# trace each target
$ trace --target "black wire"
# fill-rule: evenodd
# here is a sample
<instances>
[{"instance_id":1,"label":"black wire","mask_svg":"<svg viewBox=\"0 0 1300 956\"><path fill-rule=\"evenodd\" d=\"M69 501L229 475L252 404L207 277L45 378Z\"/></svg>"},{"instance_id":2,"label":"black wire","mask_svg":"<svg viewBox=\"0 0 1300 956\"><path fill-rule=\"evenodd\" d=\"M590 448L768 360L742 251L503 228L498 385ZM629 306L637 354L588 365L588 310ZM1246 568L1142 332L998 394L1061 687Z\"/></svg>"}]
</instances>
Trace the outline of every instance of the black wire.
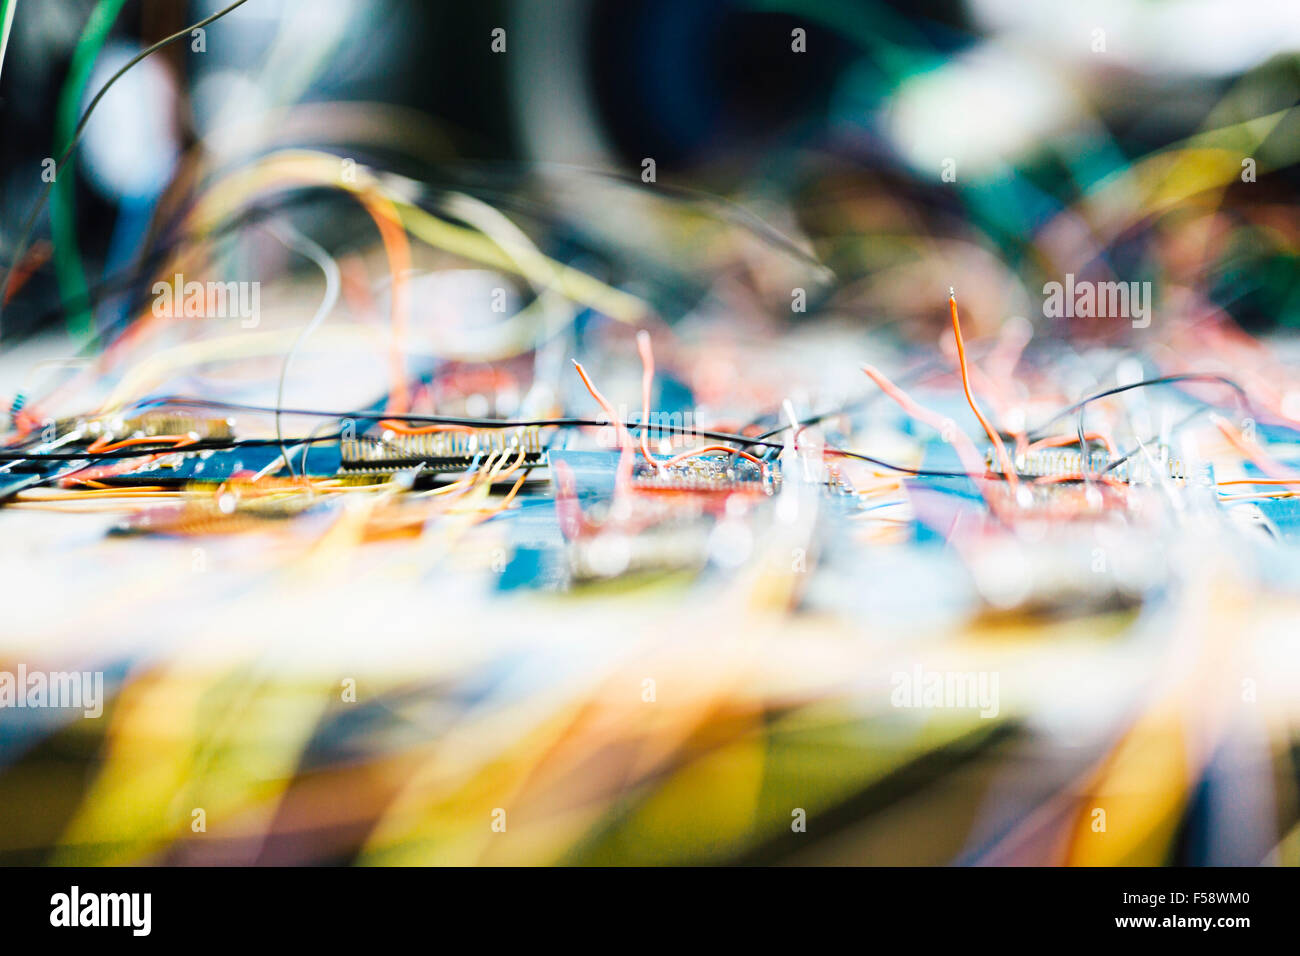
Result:
<instances>
[{"instance_id":1,"label":"black wire","mask_svg":"<svg viewBox=\"0 0 1300 956\"><path fill-rule=\"evenodd\" d=\"M965 472L925 469L914 469L896 465L861 453L838 449L827 449L827 453L842 457L851 458L903 473L918 477L965 478L984 478L988 475Z\"/></svg>"},{"instance_id":2,"label":"black wire","mask_svg":"<svg viewBox=\"0 0 1300 956\"><path fill-rule=\"evenodd\" d=\"M1049 426L1077 411L1081 412L1092 402L1138 388L1189 381L1215 382L1233 388L1244 408L1249 408L1250 400L1244 388L1232 379L1213 373L1182 373L1153 378L1114 387L1089 395L1052 416L1047 422L1027 438L1032 441L1043 437ZM835 451L840 455L861 460L893 470L922 477L983 477L966 473L903 468L862 454L844 451ZM839 408L812 416L799 422L800 426L819 423L824 420L856 409L878 397L882 393L873 393ZM782 447L766 440L791 428L789 423L752 438L743 438L748 444L766 447ZM1134 451L1109 464L1102 474L1108 473L1132 457ZM1082 420L1078 426L1081 454L1086 458L1088 446L1083 437Z\"/></svg>"},{"instance_id":3,"label":"black wire","mask_svg":"<svg viewBox=\"0 0 1300 956\"><path fill-rule=\"evenodd\" d=\"M1086 438L1085 419L1086 405L1079 408L1078 412L1077 431L1080 453L1080 472L1086 483L1091 483L1091 474L1090 447Z\"/></svg>"},{"instance_id":4,"label":"black wire","mask_svg":"<svg viewBox=\"0 0 1300 956\"><path fill-rule=\"evenodd\" d=\"M455 425L483 429L501 429L539 427L606 427L610 421L573 417L524 420L507 420L442 416L392 414L371 410L343 412L308 409L296 409L203 399L191 399L178 397L157 400L146 404L250 411L269 414L296 415L342 420L375 421L389 419L410 423ZM630 421L622 423L631 430L652 429L728 442L755 444L770 448L784 449L784 443L757 440L739 434L652 422L644 423ZM138 457L159 453L159 449L141 451L138 447L103 453L75 452L34 454L0 453L0 461ZM921 477L985 477L964 472L916 469L898 465L862 453L839 449L827 449L828 453L863 461L894 471ZM277 439L249 439L237 441L203 441L173 449L181 453L204 450L279 445ZM299 439L285 439L285 444L331 441L343 437L341 432L332 435Z\"/></svg>"},{"instance_id":5,"label":"black wire","mask_svg":"<svg viewBox=\"0 0 1300 956\"><path fill-rule=\"evenodd\" d=\"M244 4L247 0L236 1L206 18L170 35L141 51L115 72L98 91L83 113L63 153L55 164L56 176L62 173L63 167L80 141L89 120L95 109L109 89L128 71L147 57L180 39L187 37L193 32L221 18ZM0 317L3 313L5 294L14 269L19 266L35 228L36 220L47 202L55 182L53 178L46 184L19 234L19 239L9 266L0 279Z\"/></svg>"},{"instance_id":6,"label":"black wire","mask_svg":"<svg viewBox=\"0 0 1300 956\"><path fill-rule=\"evenodd\" d=\"M874 390L838 407L811 416L801 421L800 425L818 424L827 419L862 410L884 397L885 393L879 390ZM896 380L896 385L905 386L913 383L934 371L946 368L946 359L932 358L921 362ZM757 436L757 441L765 440L791 429L791 424L783 424ZM780 416L780 411L773 411L750 423L754 425L760 424L763 420Z\"/></svg>"},{"instance_id":7,"label":"black wire","mask_svg":"<svg viewBox=\"0 0 1300 956\"><path fill-rule=\"evenodd\" d=\"M109 451L91 452L87 450L62 452L26 453L7 451L0 452L0 461L14 462L19 461L66 461L70 460L134 458L160 454L187 453L211 450L231 450L248 447L273 447L281 444L277 438L262 439L205 439L178 447L161 439L159 448L151 448L143 445ZM295 444L325 442L336 440L342 437L342 432L335 434L285 440L286 444Z\"/></svg>"},{"instance_id":8,"label":"black wire","mask_svg":"<svg viewBox=\"0 0 1300 956\"><path fill-rule=\"evenodd\" d=\"M1183 373L1147 379L1142 381L1113 387L1090 395L1058 412L1027 437L1031 442L1045 436L1048 427L1061 419L1081 410L1094 401L1135 389L1157 385L1170 384L1186 381L1199 381L1220 383L1231 387L1238 395L1244 408L1250 408L1250 399L1242 386L1227 377L1211 373Z\"/></svg>"},{"instance_id":9,"label":"black wire","mask_svg":"<svg viewBox=\"0 0 1300 956\"><path fill-rule=\"evenodd\" d=\"M1176 432L1193 419L1209 410L1212 406L1206 404L1194 410L1170 428L1170 434ZM1104 475L1117 468L1129 460L1141 450L1141 446L1135 448L1109 464L1100 474ZM1152 436L1147 443L1154 441L1157 436Z\"/></svg>"}]
</instances>

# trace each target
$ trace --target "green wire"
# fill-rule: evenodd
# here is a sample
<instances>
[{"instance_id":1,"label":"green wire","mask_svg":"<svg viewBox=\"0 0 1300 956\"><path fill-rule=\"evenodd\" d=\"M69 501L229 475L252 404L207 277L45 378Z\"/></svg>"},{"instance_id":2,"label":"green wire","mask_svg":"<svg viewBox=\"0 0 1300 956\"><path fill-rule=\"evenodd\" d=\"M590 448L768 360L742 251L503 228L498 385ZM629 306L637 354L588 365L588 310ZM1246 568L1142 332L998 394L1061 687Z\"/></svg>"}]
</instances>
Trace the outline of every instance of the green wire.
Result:
<instances>
[{"instance_id":1,"label":"green wire","mask_svg":"<svg viewBox=\"0 0 1300 956\"><path fill-rule=\"evenodd\" d=\"M94 337L95 331L92 316L88 307L89 293L77 239L75 205L75 177L73 173L73 160L70 156L62 168L56 170L56 180L51 195L51 222L56 276L67 319L68 332L74 340ZM59 156L74 134L81 112L81 105L96 61L126 0L100 0L92 12L74 51L68 75L59 98L54 144L54 154Z\"/></svg>"},{"instance_id":2,"label":"green wire","mask_svg":"<svg viewBox=\"0 0 1300 956\"><path fill-rule=\"evenodd\" d=\"M13 19L17 4L17 0L0 0L0 70L2 70Z\"/></svg>"},{"instance_id":3,"label":"green wire","mask_svg":"<svg viewBox=\"0 0 1300 956\"><path fill-rule=\"evenodd\" d=\"M161 49L224 17L249 1L234 0L231 3L214 13L160 40L136 54L118 69L90 101L80 119L73 128L66 147L56 160L59 166L66 165L80 141L87 125L98 104L119 79L139 63ZM34 233L38 218L52 195L55 182L47 180L22 227L9 264L3 267L3 274L0 278L0 290L8 289L15 268L21 262ZM4 309L4 296L0 293L0 316Z\"/></svg>"}]
</instances>

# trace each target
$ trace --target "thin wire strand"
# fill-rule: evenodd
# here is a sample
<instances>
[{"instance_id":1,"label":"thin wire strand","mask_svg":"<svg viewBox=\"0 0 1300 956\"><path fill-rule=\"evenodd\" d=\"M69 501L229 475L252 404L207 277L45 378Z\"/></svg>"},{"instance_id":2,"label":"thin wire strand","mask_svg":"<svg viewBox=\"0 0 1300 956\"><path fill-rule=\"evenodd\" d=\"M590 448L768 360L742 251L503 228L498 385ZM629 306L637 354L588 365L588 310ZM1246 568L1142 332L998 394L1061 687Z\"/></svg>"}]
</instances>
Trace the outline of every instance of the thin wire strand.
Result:
<instances>
[{"instance_id":1,"label":"thin wire strand","mask_svg":"<svg viewBox=\"0 0 1300 956\"><path fill-rule=\"evenodd\" d=\"M237 0L213 14L168 36L138 53L117 70L99 90L88 105L78 123L66 148L55 164L56 175L63 167L79 143L90 118L105 95L122 76L143 60L158 51L223 17L244 4L248 0ZM14 271L21 262L35 228L36 221L48 201L55 181L51 179L45 186L22 228L9 266L0 277L0 320L3 318L5 292ZM3 337L3 323L0 321L0 339Z\"/></svg>"},{"instance_id":2,"label":"thin wire strand","mask_svg":"<svg viewBox=\"0 0 1300 956\"><path fill-rule=\"evenodd\" d=\"M313 317L301 330L286 354L281 367L277 389L275 424L277 438L280 442L286 466L291 478L295 476L290 454L284 442L281 423L285 384L292 359L303 342L324 320L333 310L339 299L341 284L340 270L336 261L317 243L287 224L271 225L269 231L288 248L313 261L321 270L325 277L326 287L322 301Z\"/></svg>"},{"instance_id":3,"label":"thin wire strand","mask_svg":"<svg viewBox=\"0 0 1300 956\"><path fill-rule=\"evenodd\" d=\"M954 293L950 289L949 304L951 321L955 339L964 393L973 412L993 444L1000 467L1008 482L1014 488L1018 483L1018 477L1000 436L988 421L978 406L971 389L967 360L961 330L956 301Z\"/></svg>"}]
</instances>

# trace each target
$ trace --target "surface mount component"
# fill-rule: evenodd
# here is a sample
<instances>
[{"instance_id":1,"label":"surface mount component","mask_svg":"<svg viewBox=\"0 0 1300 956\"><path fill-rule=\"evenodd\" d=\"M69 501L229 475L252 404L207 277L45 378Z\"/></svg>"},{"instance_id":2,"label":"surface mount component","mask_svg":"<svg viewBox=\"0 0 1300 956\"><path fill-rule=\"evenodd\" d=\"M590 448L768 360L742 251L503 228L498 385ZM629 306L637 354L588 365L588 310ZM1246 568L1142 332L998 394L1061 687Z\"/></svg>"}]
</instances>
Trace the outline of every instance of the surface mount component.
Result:
<instances>
[{"instance_id":1,"label":"surface mount component","mask_svg":"<svg viewBox=\"0 0 1300 956\"><path fill-rule=\"evenodd\" d=\"M457 429L415 434L387 433L383 436L346 439L340 443L341 458L340 475L386 475L417 466L428 472L448 472L465 470L477 462L482 463L494 455L513 464L519 461L524 468L545 464L546 451L538 427L524 427L511 429Z\"/></svg>"}]
</instances>

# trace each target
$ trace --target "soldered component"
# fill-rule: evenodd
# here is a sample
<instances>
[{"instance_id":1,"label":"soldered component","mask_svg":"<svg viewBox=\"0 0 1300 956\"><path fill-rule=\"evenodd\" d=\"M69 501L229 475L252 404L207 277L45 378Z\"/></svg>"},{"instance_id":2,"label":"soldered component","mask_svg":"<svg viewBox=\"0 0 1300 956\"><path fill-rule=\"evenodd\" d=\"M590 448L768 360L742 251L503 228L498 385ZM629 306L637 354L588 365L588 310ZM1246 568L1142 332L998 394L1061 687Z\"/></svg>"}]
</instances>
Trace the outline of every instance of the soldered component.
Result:
<instances>
[{"instance_id":1,"label":"soldered component","mask_svg":"<svg viewBox=\"0 0 1300 956\"><path fill-rule=\"evenodd\" d=\"M545 463L546 451L539 427L529 426L513 429L476 429L407 434L388 432L382 436L345 439L340 442L341 462L340 475L388 475L401 470L419 467L428 472L461 471L494 454L507 456L512 462L522 457L522 467L533 467Z\"/></svg>"},{"instance_id":2,"label":"soldered component","mask_svg":"<svg viewBox=\"0 0 1300 956\"><path fill-rule=\"evenodd\" d=\"M1110 480L1132 484L1152 484L1163 478L1181 482L1211 483L1213 478L1206 467L1191 467L1182 459L1171 454L1167 447L1160 446L1153 450L1154 463L1144 455L1137 454L1112 467L1112 460L1105 450L1091 450L1086 457L1076 449L1064 448L1045 448L1015 455L1013 461L1017 474L1023 478L1069 478L1083 474L1086 459L1086 474L1095 477L1104 476ZM991 471L997 472L995 450L990 448L986 453L985 462Z\"/></svg>"},{"instance_id":3,"label":"soldered component","mask_svg":"<svg viewBox=\"0 0 1300 956\"><path fill-rule=\"evenodd\" d=\"M234 438L234 421L228 418L201 417L166 411L156 411L128 417L112 416L61 419L55 422L56 431L60 436L76 434L82 439L106 443L132 438L143 438L157 436L189 435L198 440L228 440Z\"/></svg>"},{"instance_id":4,"label":"soldered component","mask_svg":"<svg viewBox=\"0 0 1300 956\"><path fill-rule=\"evenodd\" d=\"M261 479L260 483L245 480L224 482L214 495L201 483L193 483L185 487L198 495L179 504L151 508L127 519L111 531L120 535L143 534L191 535L230 534L253 530L299 516L326 503L327 498L304 489L300 483L275 479Z\"/></svg>"},{"instance_id":5,"label":"soldered component","mask_svg":"<svg viewBox=\"0 0 1300 956\"><path fill-rule=\"evenodd\" d=\"M642 460L634 466L632 478L633 487L640 491L749 493L771 495L780 487L780 474L772 469L766 469L744 460L732 461L725 457L700 457L657 468Z\"/></svg>"},{"instance_id":6,"label":"soldered component","mask_svg":"<svg viewBox=\"0 0 1300 956\"><path fill-rule=\"evenodd\" d=\"M120 428L115 428L114 433L123 437L138 435L144 436L190 434L204 440L226 440L234 438L234 421L228 418L203 418L166 412L151 412L126 419Z\"/></svg>"}]
</instances>

